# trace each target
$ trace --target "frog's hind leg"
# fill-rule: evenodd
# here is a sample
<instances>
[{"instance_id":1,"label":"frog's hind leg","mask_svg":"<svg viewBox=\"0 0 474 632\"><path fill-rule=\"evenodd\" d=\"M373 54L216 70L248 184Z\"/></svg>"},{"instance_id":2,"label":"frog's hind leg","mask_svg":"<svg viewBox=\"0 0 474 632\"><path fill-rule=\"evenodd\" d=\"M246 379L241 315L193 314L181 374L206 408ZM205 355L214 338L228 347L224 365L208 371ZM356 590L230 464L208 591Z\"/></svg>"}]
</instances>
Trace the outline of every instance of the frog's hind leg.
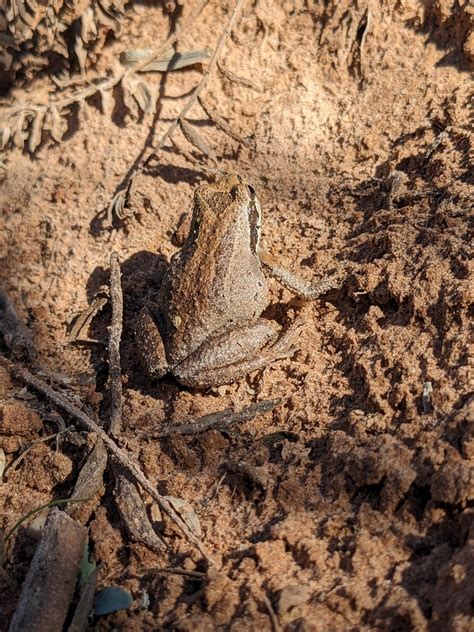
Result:
<instances>
[{"instance_id":1,"label":"frog's hind leg","mask_svg":"<svg viewBox=\"0 0 474 632\"><path fill-rule=\"evenodd\" d=\"M271 322L264 319L260 319L254 323L247 323L226 328L218 331L182 362L173 368L173 373L182 384L192 387L204 388L236 381L250 372L264 367L275 360L290 356L295 350L295 339L303 323L301 319L297 319L290 328L280 335L277 329Z\"/></svg>"},{"instance_id":2,"label":"frog's hind leg","mask_svg":"<svg viewBox=\"0 0 474 632\"><path fill-rule=\"evenodd\" d=\"M161 377L167 373L169 369L163 340L156 322L149 308L144 308L137 318L134 329L137 353L141 364L146 373L152 377L157 378Z\"/></svg>"}]
</instances>

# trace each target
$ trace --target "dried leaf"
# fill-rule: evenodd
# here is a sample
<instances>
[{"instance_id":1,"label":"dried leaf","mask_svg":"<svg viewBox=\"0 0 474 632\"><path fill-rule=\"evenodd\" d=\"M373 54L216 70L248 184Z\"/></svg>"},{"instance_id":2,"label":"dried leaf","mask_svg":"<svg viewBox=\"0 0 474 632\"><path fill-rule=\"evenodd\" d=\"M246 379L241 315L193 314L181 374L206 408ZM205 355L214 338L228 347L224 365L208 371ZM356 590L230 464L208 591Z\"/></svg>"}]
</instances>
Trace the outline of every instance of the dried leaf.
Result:
<instances>
[{"instance_id":1,"label":"dried leaf","mask_svg":"<svg viewBox=\"0 0 474 632\"><path fill-rule=\"evenodd\" d=\"M98 438L78 476L71 498L74 499L86 498L93 499L103 486L103 476L107 463L107 453L102 440ZM66 510L73 519L78 519L84 510L84 506L71 506Z\"/></svg>"},{"instance_id":2,"label":"dried leaf","mask_svg":"<svg viewBox=\"0 0 474 632\"><path fill-rule=\"evenodd\" d=\"M155 532L147 514L145 506L134 484L122 475L117 476L117 484L115 500L120 514L131 537L135 540L143 543L154 550L163 550L167 548L166 544Z\"/></svg>"},{"instance_id":3,"label":"dried leaf","mask_svg":"<svg viewBox=\"0 0 474 632\"><path fill-rule=\"evenodd\" d=\"M158 58L137 71L140 72L148 72L152 71L163 72L168 72L184 68L188 66L203 62L210 57L211 53L208 49L194 49L189 51L181 52L170 50L164 53ZM153 55L154 49L134 49L125 51L120 54L120 61L122 65L129 67L135 64L142 62Z\"/></svg>"},{"instance_id":4,"label":"dried leaf","mask_svg":"<svg viewBox=\"0 0 474 632\"><path fill-rule=\"evenodd\" d=\"M128 77L124 77L121 82L122 94L123 102L125 106L132 116L137 116L137 103L132 94L132 90L130 88L130 81Z\"/></svg>"},{"instance_id":5,"label":"dried leaf","mask_svg":"<svg viewBox=\"0 0 474 632\"><path fill-rule=\"evenodd\" d=\"M0 150L4 150L7 145L11 135L11 129L7 126L0 128Z\"/></svg>"},{"instance_id":6,"label":"dried leaf","mask_svg":"<svg viewBox=\"0 0 474 632\"><path fill-rule=\"evenodd\" d=\"M107 221L109 225L112 225L114 215L121 220L123 217L125 208L126 200L126 191L120 190L112 199L108 207L107 212Z\"/></svg>"},{"instance_id":7,"label":"dried leaf","mask_svg":"<svg viewBox=\"0 0 474 632\"><path fill-rule=\"evenodd\" d=\"M62 121L59 113L57 108L54 105L49 108L51 122L50 133L52 138L57 142L61 142L63 134L62 127Z\"/></svg>"},{"instance_id":8,"label":"dried leaf","mask_svg":"<svg viewBox=\"0 0 474 632\"><path fill-rule=\"evenodd\" d=\"M129 84L131 92L137 103L140 109L145 113L151 111L153 104L153 99L150 90L145 82L139 80L135 80L133 77L133 81L130 81Z\"/></svg>"},{"instance_id":9,"label":"dried leaf","mask_svg":"<svg viewBox=\"0 0 474 632\"><path fill-rule=\"evenodd\" d=\"M189 529L196 537L201 538L202 536L202 531L199 520L191 504L187 501L178 497L165 496L166 499L171 505L176 512L186 524Z\"/></svg>"},{"instance_id":10,"label":"dried leaf","mask_svg":"<svg viewBox=\"0 0 474 632\"><path fill-rule=\"evenodd\" d=\"M25 119L25 113L23 110L18 117L15 128L15 132L13 137L13 141L16 147L20 149L24 149L24 143L25 137L23 133L23 126Z\"/></svg>"},{"instance_id":11,"label":"dried leaf","mask_svg":"<svg viewBox=\"0 0 474 632\"><path fill-rule=\"evenodd\" d=\"M188 121L184 119L180 119L180 127L183 134L188 141L189 142L212 160L215 162L216 160L214 153L203 138L201 137Z\"/></svg>"},{"instance_id":12,"label":"dried leaf","mask_svg":"<svg viewBox=\"0 0 474 632\"><path fill-rule=\"evenodd\" d=\"M45 115L45 111L43 110L38 112L37 113L33 120L29 134L28 149L33 154L37 147L41 144L41 140L43 123Z\"/></svg>"},{"instance_id":13,"label":"dried leaf","mask_svg":"<svg viewBox=\"0 0 474 632\"><path fill-rule=\"evenodd\" d=\"M123 220L133 215L133 210L127 206L133 197L135 188L133 178L127 185L125 189L119 190L113 198L108 207L106 215L108 224L112 226L114 214L119 220Z\"/></svg>"},{"instance_id":14,"label":"dried leaf","mask_svg":"<svg viewBox=\"0 0 474 632\"><path fill-rule=\"evenodd\" d=\"M252 81L246 78L238 76L222 64L223 63L218 62L217 63L218 68L222 75L230 81L240 86L248 88L260 93L263 93L263 89Z\"/></svg>"}]
</instances>

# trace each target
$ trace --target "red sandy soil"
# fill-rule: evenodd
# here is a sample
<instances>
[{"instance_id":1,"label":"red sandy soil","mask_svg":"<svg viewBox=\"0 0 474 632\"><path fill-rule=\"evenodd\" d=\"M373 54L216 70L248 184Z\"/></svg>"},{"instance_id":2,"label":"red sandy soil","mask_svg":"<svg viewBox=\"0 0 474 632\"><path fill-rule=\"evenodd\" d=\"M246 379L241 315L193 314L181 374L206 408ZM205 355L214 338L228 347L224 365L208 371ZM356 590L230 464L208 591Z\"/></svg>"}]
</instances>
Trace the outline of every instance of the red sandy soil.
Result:
<instances>
[{"instance_id":1,"label":"red sandy soil","mask_svg":"<svg viewBox=\"0 0 474 632\"><path fill-rule=\"evenodd\" d=\"M42 368L71 377L68 389L84 400L88 412L107 420L106 380L108 307L96 316L88 333L102 344L71 344L68 331L73 320L108 283L108 259L114 249L121 255L125 304L123 345L124 423L123 442L161 493L189 500L201 523L205 545L218 563L203 580L155 571L162 566L206 571L202 557L168 521L160 527L170 551L156 552L129 537L115 503L113 471L107 470L101 491L76 517L88 524L95 559L101 563L98 586L124 586L135 598L132 608L96 620L95 630L273 630L272 609L282 631L370 630L466 631L473 626L474 572L474 440L468 378L469 245L467 218L473 207L468 69L474 58L471 9L452 1L385 3L379 1L307 3L265 0L245 5L219 59L237 75L251 78L260 91L234 83L214 71L204 94L207 102L247 143L242 145L215 127L197 105L189 116L218 157L218 168L247 177L257 190L264 214L263 243L280 264L312 281L344 264L344 286L303 310L307 320L296 354L228 386L205 391L186 389L169 378L154 383L139 369L131 329L144 300L157 289L167 261L176 250L173 237L182 213L191 209L194 187L213 178L176 148L167 148L137 180L129 218L109 228L102 213L143 147L152 124L163 134L202 75L200 67L146 78L152 84L162 83L158 123L150 112L136 123L118 103L111 117L89 102L86 120L58 145L46 136L34 155L15 149L7 153L1 191L1 282L34 336ZM0 484L0 526L7 529L33 507L70 494L93 439L74 433L36 444ZM53 405L0 370L0 443L10 464L21 448L58 431ZM154 47L167 36L168 18L160 7L145 5L124 20L121 36L108 41L91 72L105 74L124 49ZM191 421L208 413L281 397L275 410L227 430L159 440L142 439L141 430ZM7 548L6 576L0 575L0 628L6 630L36 545L23 528ZM211 2L179 42L182 49L214 47L227 13L223 3ZM270 301L266 316L285 324L303 309L287 290L270 280ZM28 99L42 96L42 76L29 83ZM197 151L176 133L179 146L197 157ZM421 397L429 381L433 393Z\"/></svg>"}]
</instances>

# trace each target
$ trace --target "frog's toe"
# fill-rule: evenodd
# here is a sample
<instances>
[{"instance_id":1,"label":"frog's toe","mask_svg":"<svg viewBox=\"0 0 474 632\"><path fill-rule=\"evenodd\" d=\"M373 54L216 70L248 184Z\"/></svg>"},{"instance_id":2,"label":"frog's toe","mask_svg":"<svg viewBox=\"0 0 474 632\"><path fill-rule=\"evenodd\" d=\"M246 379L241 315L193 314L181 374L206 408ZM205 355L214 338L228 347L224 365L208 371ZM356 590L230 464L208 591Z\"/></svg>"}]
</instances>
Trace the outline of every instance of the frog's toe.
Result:
<instances>
[{"instance_id":1,"label":"frog's toe","mask_svg":"<svg viewBox=\"0 0 474 632\"><path fill-rule=\"evenodd\" d=\"M305 323L304 319L299 317L289 326L271 346L267 351L269 355L271 355L272 360L282 359L293 355L299 348L300 334Z\"/></svg>"},{"instance_id":2,"label":"frog's toe","mask_svg":"<svg viewBox=\"0 0 474 632\"><path fill-rule=\"evenodd\" d=\"M134 329L137 352L140 362L145 372L154 378L160 378L169 371L164 344L162 338L154 320L149 311L145 309L141 313L137 319Z\"/></svg>"}]
</instances>

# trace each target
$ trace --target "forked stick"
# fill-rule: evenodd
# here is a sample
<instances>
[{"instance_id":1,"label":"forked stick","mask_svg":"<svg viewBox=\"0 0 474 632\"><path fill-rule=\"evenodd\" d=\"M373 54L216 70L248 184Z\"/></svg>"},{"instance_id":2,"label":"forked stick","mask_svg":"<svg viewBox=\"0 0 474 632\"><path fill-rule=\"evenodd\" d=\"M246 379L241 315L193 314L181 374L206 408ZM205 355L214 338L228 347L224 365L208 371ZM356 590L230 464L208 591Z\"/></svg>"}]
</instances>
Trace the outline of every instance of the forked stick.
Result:
<instances>
[{"instance_id":1,"label":"forked stick","mask_svg":"<svg viewBox=\"0 0 474 632\"><path fill-rule=\"evenodd\" d=\"M145 476L137 462L124 450L118 446L98 424L61 394L56 391L40 379L34 376L25 368L15 364L2 356L0 356L0 365L5 367L10 372L43 394L53 403L62 409L74 418L85 428L89 431L94 432L101 438L110 454L116 459L157 503L160 507L178 527L189 541L197 548L210 564L213 564L213 560L201 541L193 534L165 497L161 496Z\"/></svg>"}]
</instances>

